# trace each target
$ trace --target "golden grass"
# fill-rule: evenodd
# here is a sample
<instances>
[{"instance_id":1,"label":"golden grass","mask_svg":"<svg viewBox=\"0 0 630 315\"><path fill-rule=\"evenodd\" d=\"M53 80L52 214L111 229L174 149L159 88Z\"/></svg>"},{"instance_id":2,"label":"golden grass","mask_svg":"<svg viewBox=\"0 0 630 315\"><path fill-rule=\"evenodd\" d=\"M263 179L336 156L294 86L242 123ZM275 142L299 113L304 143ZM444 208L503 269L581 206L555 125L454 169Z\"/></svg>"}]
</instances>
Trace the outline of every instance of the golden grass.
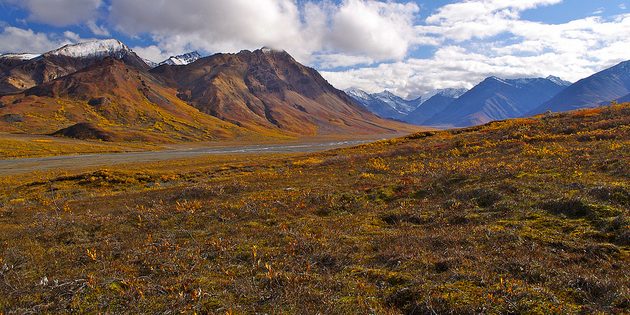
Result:
<instances>
[{"instance_id":1,"label":"golden grass","mask_svg":"<svg viewBox=\"0 0 630 315\"><path fill-rule=\"evenodd\" d=\"M196 313L390 314L555 313L629 313L630 210L630 104L601 109L596 115L574 113L496 123L458 130L426 132L356 147L314 154L214 156L161 163L118 165L110 168L51 172L0 178L0 309L7 313L154 313L173 312Z\"/></svg>"}]
</instances>

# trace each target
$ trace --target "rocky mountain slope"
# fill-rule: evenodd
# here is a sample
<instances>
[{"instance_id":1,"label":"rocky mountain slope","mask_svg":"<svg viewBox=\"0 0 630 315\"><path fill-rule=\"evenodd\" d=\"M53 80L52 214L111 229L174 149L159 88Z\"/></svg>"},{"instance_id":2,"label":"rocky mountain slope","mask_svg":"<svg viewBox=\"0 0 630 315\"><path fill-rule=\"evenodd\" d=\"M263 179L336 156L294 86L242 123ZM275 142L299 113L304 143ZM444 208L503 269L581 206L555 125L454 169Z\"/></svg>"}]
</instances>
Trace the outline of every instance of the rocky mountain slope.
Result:
<instances>
[{"instance_id":1,"label":"rocky mountain slope","mask_svg":"<svg viewBox=\"0 0 630 315\"><path fill-rule=\"evenodd\" d=\"M242 51L236 54L217 54L184 66L163 65L151 70L151 74L162 79L169 86L178 91L178 97L205 113L257 132L286 132L290 134L303 135L374 133L390 133L399 130L409 130L409 126L381 119L358 105L349 97L329 84L316 70L304 66L295 61L287 52L268 49L260 49L255 51Z\"/></svg>"},{"instance_id":2,"label":"rocky mountain slope","mask_svg":"<svg viewBox=\"0 0 630 315\"><path fill-rule=\"evenodd\" d=\"M204 114L176 97L176 91L163 86L161 82L141 69L129 65L123 61L109 57L80 71L37 86L20 93L0 97L0 102L7 105L0 109L0 117L12 116L18 118L11 121L0 121L0 131L26 133L52 134L71 126L74 133L61 132L57 134L82 138L84 134L98 134L90 130L81 130L81 128L98 129L100 134L108 134L98 139L108 141L118 140L159 142L168 141L186 141L234 138L239 135L246 135L247 131L235 125Z\"/></svg>"},{"instance_id":3,"label":"rocky mountain slope","mask_svg":"<svg viewBox=\"0 0 630 315\"><path fill-rule=\"evenodd\" d=\"M87 42L71 45L67 45L34 58L25 60L23 59L19 62L14 61L10 66L4 66L5 70L0 73L0 95L4 94L20 92L36 86L79 71L97 63L108 57L115 58L140 69L148 70L146 63L124 44L119 41L114 39L108 40L100 40Z\"/></svg>"}]
</instances>

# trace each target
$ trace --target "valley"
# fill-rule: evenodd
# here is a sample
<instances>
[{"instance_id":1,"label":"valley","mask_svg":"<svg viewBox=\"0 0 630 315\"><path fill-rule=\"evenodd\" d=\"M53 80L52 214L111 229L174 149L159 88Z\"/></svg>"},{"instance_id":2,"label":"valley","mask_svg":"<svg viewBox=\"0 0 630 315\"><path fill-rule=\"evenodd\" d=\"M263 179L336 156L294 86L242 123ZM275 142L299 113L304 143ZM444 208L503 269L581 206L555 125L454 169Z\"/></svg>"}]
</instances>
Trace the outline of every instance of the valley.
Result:
<instances>
[{"instance_id":1,"label":"valley","mask_svg":"<svg viewBox=\"0 0 630 315\"><path fill-rule=\"evenodd\" d=\"M388 91L369 93L354 87L343 92L329 83L318 71L299 62L285 50L265 48L204 56L196 51L151 62L117 39L76 42L40 54L10 53L0 57L0 314L66 313L319 314L621 314L630 311L630 102L630 70L627 60L574 83L555 77L487 77L469 89L461 86L434 89L408 100Z\"/></svg>"},{"instance_id":2,"label":"valley","mask_svg":"<svg viewBox=\"0 0 630 315\"><path fill-rule=\"evenodd\" d=\"M19 158L0 160L0 173L6 176L25 173L67 169L72 170L93 167L107 167L121 164L158 162L169 163L175 160L193 157L216 155L255 154L296 153L304 153L322 151L342 147L346 147L376 141L376 139L368 140L340 140L328 142L310 140L281 144L275 143L248 145L227 143L202 145L198 143L191 147L174 146L169 150L140 151L123 153L102 153L78 154L76 149L68 151L75 154L50 157L30 158Z\"/></svg>"},{"instance_id":3,"label":"valley","mask_svg":"<svg viewBox=\"0 0 630 315\"><path fill-rule=\"evenodd\" d=\"M162 313L174 310L192 313L331 313L339 314L486 313L623 313L628 310L630 291L627 267L630 260L629 225L630 103L571 112L495 122L476 127L444 131L428 131L352 147L312 153L280 152L270 154L248 153L182 157L165 163L150 161L73 169L57 169L0 176L0 308L22 313Z\"/></svg>"}]
</instances>

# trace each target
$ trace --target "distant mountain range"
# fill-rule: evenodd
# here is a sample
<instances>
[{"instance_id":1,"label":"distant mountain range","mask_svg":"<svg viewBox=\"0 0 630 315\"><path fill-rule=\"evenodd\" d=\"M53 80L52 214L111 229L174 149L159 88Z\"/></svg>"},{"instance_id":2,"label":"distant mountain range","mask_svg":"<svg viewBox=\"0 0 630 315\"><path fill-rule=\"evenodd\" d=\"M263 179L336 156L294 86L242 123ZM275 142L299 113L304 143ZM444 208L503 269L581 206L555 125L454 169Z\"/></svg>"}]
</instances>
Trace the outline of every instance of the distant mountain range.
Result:
<instances>
[{"instance_id":1,"label":"distant mountain range","mask_svg":"<svg viewBox=\"0 0 630 315\"><path fill-rule=\"evenodd\" d=\"M557 112L589 107L595 107L609 103L614 100L628 100L628 95L630 95L630 61L626 61L581 80L570 86L529 113L534 114L542 113L546 111L552 111Z\"/></svg>"},{"instance_id":2,"label":"distant mountain range","mask_svg":"<svg viewBox=\"0 0 630 315\"><path fill-rule=\"evenodd\" d=\"M376 98L374 94L368 94L357 89L347 91L357 102L378 115L396 119L413 124L443 128L454 127L463 127L482 124L490 121L529 116L551 111L556 112L607 105L613 101L622 102L630 102L630 61L626 61L581 80L573 84L554 76L542 78L503 79L496 77L488 77L469 91L456 90L455 94L437 93L427 100L402 101L418 105L411 111L394 111L392 106L382 102L375 104L365 102ZM396 95L390 95L389 99L397 99Z\"/></svg>"},{"instance_id":3,"label":"distant mountain range","mask_svg":"<svg viewBox=\"0 0 630 315\"><path fill-rule=\"evenodd\" d=\"M159 64L160 65L187 65L196 61L202 57L197 51L193 51L195 52L192 52L176 56L172 56Z\"/></svg>"},{"instance_id":4,"label":"distant mountain range","mask_svg":"<svg viewBox=\"0 0 630 315\"><path fill-rule=\"evenodd\" d=\"M12 132L96 138L106 141L149 141L156 142L273 137L294 137L324 135L361 135L409 132L418 129L413 126L380 118L356 103L343 92L333 88L316 70L301 65L286 52L268 49L240 52L236 54L217 54L203 58L197 53L173 57L153 68L121 42L113 39L87 42L63 47L37 56L23 55L0 55L0 132Z\"/></svg>"},{"instance_id":5,"label":"distant mountain range","mask_svg":"<svg viewBox=\"0 0 630 315\"><path fill-rule=\"evenodd\" d=\"M483 124L490 121L499 120L523 116L564 89L570 83L565 83L554 78L539 78L506 80L495 77L491 77L486 79L472 89L455 100L444 109L423 123L430 126L461 127Z\"/></svg>"},{"instance_id":6,"label":"distant mountain range","mask_svg":"<svg viewBox=\"0 0 630 315\"><path fill-rule=\"evenodd\" d=\"M418 109L421 105L435 96L441 96L457 98L468 90L464 89L442 89L433 91L414 99L408 100L402 98L388 91L371 94L356 88L346 89L345 92L360 104L381 117L400 120L409 121L412 113Z\"/></svg>"},{"instance_id":7,"label":"distant mountain range","mask_svg":"<svg viewBox=\"0 0 630 315\"><path fill-rule=\"evenodd\" d=\"M412 100L406 100L388 91L384 91L380 93L371 94L359 89L347 89L345 92L360 104L372 112L384 118L395 119L401 120L421 104L421 98Z\"/></svg>"},{"instance_id":8,"label":"distant mountain range","mask_svg":"<svg viewBox=\"0 0 630 315\"><path fill-rule=\"evenodd\" d=\"M444 89L439 91L422 103L412 112L406 117L403 120L410 123L421 125L425 123L426 121L444 110L457 99L468 91L467 89Z\"/></svg>"},{"instance_id":9,"label":"distant mountain range","mask_svg":"<svg viewBox=\"0 0 630 315\"><path fill-rule=\"evenodd\" d=\"M106 135L103 139L174 141L268 136L275 137L394 133L415 130L411 126L391 119L418 125L441 127L464 127L494 121L537 114L549 111L562 111L630 101L630 61L624 62L572 84L557 77L509 79L489 77L471 89L453 89L437 90L414 99L406 100L388 91L372 94L356 89L340 91L331 86L316 70L303 66L285 52L266 48L234 54L216 54L205 58L196 52L172 57L158 64L143 60L126 45L114 38L69 45L41 54L0 54L0 132L40 133L70 135Z\"/></svg>"}]
</instances>

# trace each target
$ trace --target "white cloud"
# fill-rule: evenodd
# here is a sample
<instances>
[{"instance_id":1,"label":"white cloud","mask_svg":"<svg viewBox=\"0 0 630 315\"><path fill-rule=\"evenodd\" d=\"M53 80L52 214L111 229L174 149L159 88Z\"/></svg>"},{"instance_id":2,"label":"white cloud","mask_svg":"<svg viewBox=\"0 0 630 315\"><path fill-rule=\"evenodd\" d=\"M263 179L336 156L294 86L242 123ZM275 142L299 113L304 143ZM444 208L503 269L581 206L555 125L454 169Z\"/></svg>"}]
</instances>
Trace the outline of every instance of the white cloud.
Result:
<instances>
[{"instance_id":1,"label":"white cloud","mask_svg":"<svg viewBox=\"0 0 630 315\"><path fill-rule=\"evenodd\" d=\"M4 28L0 35L0 52L3 53L15 52L38 53L43 53L58 48L63 45L73 43L81 40L79 36L71 32L66 32L62 35L54 35L35 32L30 29L23 29L9 26Z\"/></svg>"},{"instance_id":2,"label":"white cloud","mask_svg":"<svg viewBox=\"0 0 630 315\"><path fill-rule=\"evenodd\" d=\"M401 60L406 56L414 35L413 22L415 14L419 11L419 7L414 3L400 4L396 3L354 0L347 0L331 14L331 25L326 44L330 49L358 55L366 55L373 58L382 60L391 59Z\"/></svg>"},{"instance_id":3,"label":"white cloud","mask_svg":"<svg viewBox=\"0 0 630 315\"><path fill-rule=\"evenodd\" d=\"M340 2L308 0L189 0L167 1L143 0L108 0L107 24L102 24L103 20L85 18L95 16L104 0L0 0L6 3L16 4L30 11L29 19L54 25L83 24L95 35L107 37L110 29L141 37L149 36L154 42L145 47L133 47L138 54L153 61L160 61L174 55L194 50L205 52L233 52L267 46L286 50L300 61L319 68L332 83L341 88L358 87L371 91L391 90L403 95L416 96L436 88L470 87L491 74L510 78L555 75L570 80L576 80L621 61L629 59L630 43L630 13L609 18L589 16L564 23L552 24L522 19L523 11L559 4L564 0L463 0L442 6L422 21L418 15L422 9L416 2L409 0L344 0ZM0 47L8 51L42 51L57 47L61 42L81 40L77 34L49 35L4 25L4 32L0 34ZM352 68L344 71L332 71L338 68ZM624 2L618 8L625 10ZM44 8L53 7L48 13Z\"/></svg>"},{"instance_id":4,"label":"white cloud","mask_svg":"<svg viewBox=\"0 0 630 315\"><path fill-rule=\"evenodd\" d=\"M344 54L326 53L322 54L317 54L313 57L316 64L321 68L325 69L329 69L341 67L349 67L359 65L370 65L375 63L374 59L366 56L356 56Z\"/></svg>"},{"instance_id":5,"label":"white cloud","mask_svg":"<svg viewBox=\"0 0 630 315\"><path fill-rule=\"evenodd\" d=\"M563 0L469 0L451 4L442 7L426 19L426 25L421 25L416 28L419 34L427 35L431 35L444 40L466 41L474 38L478 39L482 39L495 36L511 29L514 22L518 20L521 12L525 10L547 5L557 4Z\"/></svg>"},{"instance_id":6,"label":"white cloud","mask_svg":"<svg viewBox=\"0 0 630 315\"><path fill-rule=\"evenodd\" d=\"M76 24L91 20L96 15L98 8L102 5L102 0L0 0L2 2L20 6L29 12L29 20L56 26L64 26Z\"/></svg>"},{"instance_id":7,"label":"white cloud","mask_svg":"<svg viewBox=\"0 0 630 315\"><path fill-rule=\"evenodd\" d=\"M86 21L86 25L94 35L101 36L109 36L111 35L109 31L106 27L102 25L98 25L94 20Z\"/></svg>"},{"instance_id":8,"label":"white cloud","mask_svg":"<svg viewBox=\"0 0 630 315\"><path fill-rule=\"evenodd\" d=\"M171 56L176 54L170 54L163 52L160 48L155 45L144 47L136 46L131 49L143 58L158 63L163 61L167 59Z\"/></svg>"},{"instance_id":9,"label":"white cloud","mask_svg":"<svg viewBox=\"0 0 630 315\"><path fill-rule=\"evenodd\" d=\"M443 6L427 19L426 23L415 26L419 35L435 39L439 42L436 53L432 57L424 59L410 58L402 62L381 64L375 67L367 67L338 72L323 72L326 78L339 88L358 87L374 92L388 89L407 96L417 96L436 88L459 87L470 87L488 76L493 75L509 78L555 75L574 81L630 58L627 53L630 48L630 14L617 16L610 19L599 17L588 17L559 24L548 24L520 19L520 13L524 10L557 3L562 0L526 0L510 1L488 0L470 0Z\"/></svg>"},{"instance_id":10,"label":"white cloud","mask_svg":"<svg viewBox=\"0 0 630 315\"><path fill-rule=\"evenodd\" d=\"M372 0L346 0L338 5L328 2L307 2L300 6L293 0L259 0L203 1L191 0L169 1L139 0L134 1L112 0L110 20L119 30L131 35L150 34L163 54L179 53L193 49L211 52L232 52L244 49L255 49L264 46L285 49L301 61L310 62L314 53L333 55L328 59L344 55L346 59L400 60L405 57L414 39L413 18L419 7L412 2L408 3L381 2Z\"/></svg>"}]
</instances>

